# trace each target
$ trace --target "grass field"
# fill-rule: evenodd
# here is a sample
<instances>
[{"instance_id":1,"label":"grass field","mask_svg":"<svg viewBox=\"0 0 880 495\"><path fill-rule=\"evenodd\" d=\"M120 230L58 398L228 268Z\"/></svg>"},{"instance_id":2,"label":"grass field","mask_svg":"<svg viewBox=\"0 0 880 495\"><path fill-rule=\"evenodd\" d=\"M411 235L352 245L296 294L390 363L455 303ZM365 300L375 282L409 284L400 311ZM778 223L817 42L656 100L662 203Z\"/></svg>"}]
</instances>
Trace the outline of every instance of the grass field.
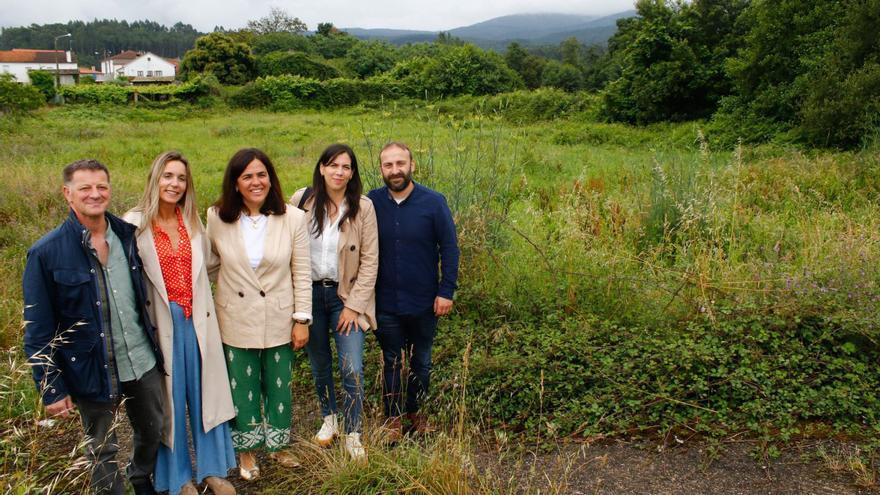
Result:
<instances>
[{"instance_id":1,"label":"grass field","mask_svg":"<svg viewBox=\"0 0 880 495\"><path fill-rule=\"evenodd\" d=\"M390 104L385 108L287 114L181 107L161 110L75 106L44 110L30 118L0 121L0 342L11 358L4 365L1 410L5 433L34 421L36 401L21 361L21 275L28 246L67 216L60 192L60 169L75 159L93 157L110 166L113 189L112 211L124 213L141 193L150 161L163 150L178 149L190 159L202 212L216 198L227 159L240 147L260 147L274 160L286 195L307 184L318 153L330 142L343 141L355 147L368 188L380 185L376 151L389 139L405 141L413 147L418 165L416 179L445 193L456 216L463 256L456 315L441 327L436 350L434 410L451 425L461 420L489 435L535 439L687 430L718 439L746 430L772 444L799 435L844 432L870 439L877 434L880 382L877 351L880 266L880 152L841 153L790 149L780 145L715 151L697 122L637 129L594 122L584 115L518 125L492 114L477 115L421 104ZM4 471L28 471L13 454L23 446L3 443Z\"/></svg>"}]
</instances>

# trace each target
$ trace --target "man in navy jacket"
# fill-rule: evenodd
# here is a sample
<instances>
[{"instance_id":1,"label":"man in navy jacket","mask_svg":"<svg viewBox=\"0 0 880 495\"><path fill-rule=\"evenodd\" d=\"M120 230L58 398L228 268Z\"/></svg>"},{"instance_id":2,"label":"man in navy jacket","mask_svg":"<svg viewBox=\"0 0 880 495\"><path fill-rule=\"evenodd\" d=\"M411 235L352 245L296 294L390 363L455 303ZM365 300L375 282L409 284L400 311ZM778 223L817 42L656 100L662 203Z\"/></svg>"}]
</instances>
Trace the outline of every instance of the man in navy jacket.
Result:
<instances>
[{"instance_id":1,"label":"man in navy jacket","mask_svg":"<svg viewBox=\"0 0 880 495\"><path fill-rule=\"evenodd\" d=\"M368 193L376 212L379 235L379 272L376 283L377 327L376 334L383 352L383 388L387 430L392 440L398 438L402 430L401 416L404 411L402 404L401 366L404 355L409 357L405 411L413 431L424 434L429 428L425 416L419 413L419 402L428 394L431 366L431 354L438 318L448 314L452 309L458 274L459 253L455 227L450 210L443 195L414 182L412 176L415 166L410 149L402 142L390 142L380 151L380 166L385 186Z\"/></svg>"},{"instance_id":2,"label":"man in navy jacket","mask_svg":"<svg viewBox=\"0 0 880 495\"><path fill-rule=\"evenodd\" d=\"M151 480L163 425L162 359L145 305L148 304L140 260L135 239L135 227L106 212L110 198L109 170L96 160L80 160L65 166L63 193L71 210L68 219L33 245L29 251L23 281L25 333L24 346L48 415L65 419L77 408L89 443L87 456L92 464L92 488L95 493L124 494L124 484L115 459L119 446L111 425L123 397L133 432L133 452L127 475L137 494L155 494Z\"/></svg>"}]
</instances>

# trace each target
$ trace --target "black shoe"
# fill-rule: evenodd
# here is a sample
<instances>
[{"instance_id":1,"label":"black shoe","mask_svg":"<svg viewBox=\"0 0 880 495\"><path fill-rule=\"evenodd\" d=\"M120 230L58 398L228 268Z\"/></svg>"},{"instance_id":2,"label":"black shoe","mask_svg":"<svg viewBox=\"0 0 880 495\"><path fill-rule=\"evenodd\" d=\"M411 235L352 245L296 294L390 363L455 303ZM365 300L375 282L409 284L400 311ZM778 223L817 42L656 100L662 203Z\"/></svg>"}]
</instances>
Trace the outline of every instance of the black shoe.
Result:
<instances>
[{"instance_id":1,"label":"black shoe","mask_svg":"<svg viewBox=\"0 0 880 495\"><path fill-rule=\"evenodd\" d=\"M152 484L148 481L132 483L134 490L135 495L157 495L157 493L154 489Z\"/></svg>"}]
</instances>

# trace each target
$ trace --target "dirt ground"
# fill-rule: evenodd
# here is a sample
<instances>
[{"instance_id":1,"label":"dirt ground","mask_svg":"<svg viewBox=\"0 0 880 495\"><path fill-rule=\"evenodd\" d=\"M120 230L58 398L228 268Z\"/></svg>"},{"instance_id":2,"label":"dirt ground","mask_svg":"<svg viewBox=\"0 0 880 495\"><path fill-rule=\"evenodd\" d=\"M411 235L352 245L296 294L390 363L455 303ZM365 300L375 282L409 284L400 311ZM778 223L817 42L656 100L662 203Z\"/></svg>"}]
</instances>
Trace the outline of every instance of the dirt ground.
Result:
<instances>
[{"instance_id":1,"label":"dirt ground","mask_svg":"<svg viewBox=\"0 0 880 495\"><path fill-rule=\"evenodd\" d=\"M704 441L666 448L649 440L627 441L618 440L593 443L566 442L551 451L537 452L522 448L502 449L479 446L471 458L481 476L495 479L495 485L511 493L534 494L732 494L861 494L880 493L878 486L870 486L874 480L858 475L846 461L856 447L845 442L830 440L796 442L784 448L776 458L763 460L756 441L742 441L725 443L712 447ZM262 462L266 469L262 480L246 484L232 471L229 477L241 494L259 494L273 484L272 463ZM126 421L122 421L119 431L122 450L120 461L127 457L130 446L130 432ZM78 430L74 428L57 441L68 446ZM290 493L297 493L292 486Z\"/></svg>"}]
</instances>

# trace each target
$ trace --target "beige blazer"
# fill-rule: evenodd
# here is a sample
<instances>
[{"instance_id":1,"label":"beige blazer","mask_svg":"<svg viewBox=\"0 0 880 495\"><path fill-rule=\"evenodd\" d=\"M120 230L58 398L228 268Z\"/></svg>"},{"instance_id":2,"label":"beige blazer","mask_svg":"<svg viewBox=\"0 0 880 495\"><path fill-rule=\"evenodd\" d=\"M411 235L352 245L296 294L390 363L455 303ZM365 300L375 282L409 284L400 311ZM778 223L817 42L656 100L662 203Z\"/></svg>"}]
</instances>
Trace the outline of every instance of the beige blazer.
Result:
<instances>
[{"instance_id":1,"label":"beige blazer","mask_svg":"<svg viewBox=\"0 0 880 495\"><path fill-rule=\"evenodd\" d=\"M375 312L375 284L378 273L378 231L375 211L371 200L361 195L359 212L353 221L346 224L340 232L337 248L338 258L338 276L339 284L337 293L345 306L359 313L358 324L364 330L377 328ZM308 235L312 235L312 230L314 195L304 203L303 207L307 212L307 227ZM301 188L291 197L290 204L297 206L306 188Z\"/></svg>"},{"instance_id":2,"label":"beige blazer","mask_svg":"<svg viewBox=\"0 0 880 495\"><path fill-rule=\"evenodd\" d=\"M234 347L262 349L290 343L294 312L311 316L310 252L304 213L296 208L289 207L284 215L269 215L263 258L256 270L252 269L248 261L239 222L227 223L220 219L215 208L209 208L207 218L207 236L210 241L212 256L209 262L209 274L216 279L215 301L223 343Z\"/></svg>"},{"instance_id":3,"label":"beige blazer","mask_svg":"<svg viewBox=\"0 0 880 495\"><path fill-rule=\"evenodd\" d=\"M206 432L234 417L235 415L215 309L210 287L206 263L208 244L206 237L188 226L192 255L193 304L192 318L201 356L201 367L202 424ZM163 429L163 441L170 449L174 444L174 403L172 399L172 375L175 364L173 360L173 324L170 307L151 228L146 228L136 233L138 248L143 262L147 285L147 305L150 318L158 328L159 346L163 354L165 363L165 421ZM122 218L139 227L143 214L130 210Z\"/></svg>"}]
</instances>

